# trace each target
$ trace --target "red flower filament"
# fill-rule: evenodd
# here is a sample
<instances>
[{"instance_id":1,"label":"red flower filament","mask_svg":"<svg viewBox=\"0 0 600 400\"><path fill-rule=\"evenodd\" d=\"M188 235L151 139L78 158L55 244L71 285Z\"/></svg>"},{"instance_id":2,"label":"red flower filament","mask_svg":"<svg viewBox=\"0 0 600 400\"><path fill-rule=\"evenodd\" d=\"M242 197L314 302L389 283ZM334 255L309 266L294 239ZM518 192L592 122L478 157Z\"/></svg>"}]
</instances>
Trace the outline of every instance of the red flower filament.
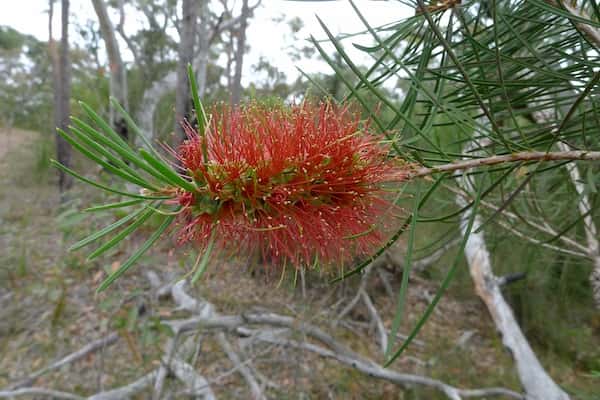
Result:
<instances>
[{"instance_id":1,"label":"red flower filament","mask_svg":"<svg viewBox=\"0 0 600 400\"><path fill-rule=\"evenodd\" d=\"M182 166L199 189L193 193L178 189L177 200L182 209L179 215L180 232L178 242L192 242L205 247L215 229L215 247L243 252L258 250L275 263L287 260L297 265L309 265L317 259L323 264L343 263L353 256L369 253L383 244L386 228L383 222L394 208L384 189L385 184L402 182L408 178L408 166L387 157L387 149L380 144L380 138L370 134L361 125L359 115L345 107L341 108L327 103L316 105L307 102L297 106L275 108L253 103L241 108L216 107L203 138L187 123L184 127L188 138L178 149L177 156Z\"/></svg>"}]
</instances>

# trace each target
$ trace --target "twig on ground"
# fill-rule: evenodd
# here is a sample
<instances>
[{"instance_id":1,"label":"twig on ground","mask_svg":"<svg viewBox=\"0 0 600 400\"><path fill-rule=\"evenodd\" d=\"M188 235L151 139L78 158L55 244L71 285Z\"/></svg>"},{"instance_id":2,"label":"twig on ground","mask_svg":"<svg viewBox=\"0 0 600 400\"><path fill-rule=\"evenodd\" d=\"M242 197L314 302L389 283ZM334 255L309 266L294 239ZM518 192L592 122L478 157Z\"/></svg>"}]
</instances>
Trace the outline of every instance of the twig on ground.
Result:
<instances>
[{"instance_id":1,"label":"twig on ground","mask_svg":"<svg viewBox=\"0 0 600 400\"><path fill-rule=\"evenodd\" d=\"M57 369L63 366L76 361L88 355L89 354L98 350L112 345L118 341L119 337L118 333L113 333L105 337L88 344L77 351L72 353L53 363L31 374L27 377L16 383L10 386L10 389L17 389L32 385L38 378L47 373Z\"/></svg>"},{"instance_id":2,"label":"twig on ground","mask_svg":"<svg viewBox=\"0 0 600 400\"><path fill-rule=\"evenodd\" d=\"M389 281L389 277L386 275L390 273L382 269L377 269L378 275L385 289L388 296L392 298L394 298L394 291Z\"/></svg>"},{"instance_id":3,"label":"twig on ground","mask_svg":"<svg viewBox=\"0 0 600 400\"><path fill-rule=\"evenodd\" d=\"M409 374L403 374L383 367L363 357L350 357L329 350L323 347L309 343L290 340L269 339L269 343L305 350L315 353L323 357L334 359L341 363L352 367L368 376L388 381L401 386L406 387L414 385L419 385L431 387L442 392L449 398L453 400L459 400L463 397L476 397L505 396L511 398L525 400L525 397L519 393L503 388L496 388L474 389L469 390L456 388L441 381L421 376Z\"/></svg>"},{"instance_id":4,"label":"twig on ground","mask_svg":"<svg viewBox=\"0 0 600 400\"><path fill-rule=\"evenodd\" d=\"M114 389L103 392L98 393L88 398L87 400L121 400L125 398L128 398L140 392L152 384L159 370L155 370L150 372L133 382L124 386Z\"/></svg>"},{"instance_id":5,"label":"twig on ground","mask_svg":"<svg viewBox=\"0 0 600 400\"><path fill-rule=\"evenodd\" d=\"M168 366L171 362L175 353L179 337L179 333L175 332L174 338L169 338L166 344L165 358L161 360L161 364L156 375L156 379L154 384L154 388L152 398L154 400L160 400L163 391L164 383L168 373Z\"/></svg>"},{"instance_id":6,"label":"twig on ground","mask_svg":"<svg viewBox=\"0 0 600 400\"><path fill-rule=\"evenodd\" d=\"M291 317L267 312L252 312L239 315L220 315L214 312L214 307L209 302L197 300L185 293L185 283L173 285L172 291L180 309L193 310L202 314L183 320L163 320L162 323L171 327L177 335L206 330L217 330L219 342L234 365L233 369L227 373L239 371L247 381L255 398L264 399L264 394L247 364L249 360L242 362L225 338L223 331L234 332L243 337L272 345L285 346L308 351L323 357L332 359L351 367L371 377L388 381L403 387L417 385L425 386L438 390L453 400L470 397L504 396L515 399L526 399L522 394L503 388L492 388L469 390L457 388L441 381L418 375L404 374L384 367L368 358L354 352L317 326ZM167 346L166 354L162 361L168 370L186 385L186 393L209 400L216 398L210 387L210 382L196 371L194 367L183 361L175 354L176 339ZM87 400L115 400L129 397L140 392L156 381L161 369L156 369L125 386L93 395ZM37 388L23 388L16 391L8 391L0 392L0 397L12 397L29 394L57 393L54 397L61 399L78 400L84 397L67 393ZM287 331L300 333L307 339L303 341L291 340L285 337ZM258 325L269 327L250 331L248 325ZM362 290L360 295L369 307L370 299L365 299ZM278 332L273 327L284 328L284 331ZM319 341L320 345L309 342L309 340ZM271 351L270 347L264 351Z\"/></svg>"},{"instance_id":7,"label":"twig on ground","mask_svg":"<svg viewBox=\"0 0 600 400\"><path fill-rule=\"evenodd\" d=\"M217 334L217 341L221 347L235 367L237 367L239 372L247 382L252 394L252 398L255 400L262 400L266 399L260 386L249 368L243 364L238 355L234 350L230 343L226 340L225 333L221 332Z\"/></svg>"},{"instance_id":8,"label":"twig on ground","mask_svg":"<svg viewBox=\"0 0 600 400\"><path fill-rule=\"evenodd\" d=\"M12 398L20 396L43 396L46 398L58 399L73 400L84 400L85 397L80 396L70 393L48 389L35 387L31 387L29 388L23 388L12 390L0 391L0 398Z\"/></svg>"},{"instance_id":9,"label":"twig on ground","mask_svg":"<svg viewBox=\"0 0 600 400\"><path fill-rule=\"evenodd\" d=\"M367 266L361 278L360 284L356 294L348 304L344 308L339 314L333 322L333 326L335 326L357 305L361 298L361 293L366 290L366 286L368 285L368 281L371 273L375 267L375 262Z\"/></svg>"},{"instance_id":10,"label":"twig on ground","mask_svg":"<svg viewBox=\"0 0 600 400\"><path fill-rule=\"evenodd\" d=\"M176 377L185 384L192 395L195 396L200 397L206 400L214 400L216 398L206 379L202 375L198 374L192 366L176 358L175 358L169 363L169 368Z\"/></svg>"},{"instance_id":11,"label":"twig on ground","mask_svg":"<svg viewBox=\"0 0 600 400\"><path fill-rule=\"evenodd\" d=\"M362 289L360 293L370 315L375 324L377 332L378 332L380 345L383 353L385 354L388 344L388 339L387 332L384 325L382 320L379 315L376 308L370 298L366 291L367 290Z\"/></svg>"},{"instance_id":12,"label":"twig on ground","mask_svg":"<svg viewBox=\"0 0 600 400\"><path fill-rule=\"evenodd\" d=\"M253 324L277 326L284 326L303 333L327 346L329 349L306 342L300 342L276 338L272 335L255 335L256 339L264 342L294 347L313 352L325 357L334 359L344 364L351 366L368 375L379 379L383 379L402 386L421 385L435 388L443 392L451 399L455 400L464 397L482 397L496 395L502 395L517 399L526 399L523 395L507 389L499 388L477 389L473 390L459 389L440 381L418 375L402 374L382 366L353 352L338 342L331 336L315 326L298 321L290 317L269 313L249 313L239 316L220 316L209 318L193 318L183 321L167 321L171 325L176 325L182 332L198 329L223 329L231 331L248 324Z\"/></svg>"}]
</instances>

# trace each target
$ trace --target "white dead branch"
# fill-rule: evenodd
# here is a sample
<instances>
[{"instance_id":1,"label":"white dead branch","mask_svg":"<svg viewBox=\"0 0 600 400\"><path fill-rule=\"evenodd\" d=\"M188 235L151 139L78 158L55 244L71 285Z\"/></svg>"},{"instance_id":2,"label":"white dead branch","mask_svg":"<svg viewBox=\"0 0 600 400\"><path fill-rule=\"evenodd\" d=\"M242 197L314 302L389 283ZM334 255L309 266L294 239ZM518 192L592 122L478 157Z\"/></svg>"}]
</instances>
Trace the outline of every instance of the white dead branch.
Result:
<instances>
[{"instance_id":1,"label":"white dead branch","mask_svg":"<svg viewBox=\"0 0 600 400\"><path fill-rule=\"evenodd\" d=\"M528 398L534 400L565 400L570 398L552 379L543 368L521 330L514 316L510 307L504 298L498 283L498 279L493 273L490 255L485 242L483 232L475 232L481 224L481 220L478 215L473 216L473 209L469 208L461 215L460 228L462 235L466 235L470 219L474 217L473 228L469 235L465 247L465 255L469 266L469 270L474 283L476 292L485 304L502 338L504 346L509 349L515 361L519 378ZM474 192L473 185L466 174L462 174L457 180L467 192ZM462 208L468 204L463 196L457 195L456 200L457 205Z\"/></svg>"},{"instance_id":2,"label":"white dead branch","mask_svg":"<svg viewBox=\"0 0 600 400\"><path fill-rule=\"evenodd\" d=\"M12 389L17 389L32 385L38 378L65 365L75 362L98 350L103 349L112 345L118 341L119 337L118 333L113 333L105 337L92 342L86 345L79 350L70 354L55 362L31 374L17 383L11 386Z\"/></svg>"},{"instance_id":3,"label":"white dead branch","mask_svg":"<svg viewBox=\"0 0 600 400\"><path fill-rule=\"evenodd\" d=\"M20 396L42 396L45 398L59 399L72 400L83 400L86 398L81 396L65 392L53 390L42 388L30 387L32 388L24 388L13 390L0 391L0 398L14 398Z\"/></svg>"},{"instance_id":4,"label":"white dead branch","mask_svg":"<svg viewBox=\"0 0 600 400\"><path fill-rule=\"evenodd\" d=\"M576 164L570 162L566 167L571 179L571 181L578 195L579 199L578 205L579 213L583 216L583 222L587 245L586 252L593 264L593 269L589 279L592 290L594 301L596 308L600 309L600 243L598 239L598 231L594 222L589 199L583 183L580 171ZM569 149L569 145L559 142L558 145L561 150Z\"/></svg>"},{"instance_id":5,"label":"white dead branch","mask_svg":"<svg viewBox=\"0 0 600 400\"><path fill-rule=\"evenodd\" d=\"M267 325L268 334L260 334L261 330L253 331L252 338L259 341L290 347L312 352L323 357L333 359L372 377L385 380L404 387L419 385L430 387L439 390L449 398L455 400L463 398L474 397L504 396L509 398L524 399L525 397L519 393L502 388L492 388L469 390L457 388L437 380L417 375L403 374L382 366L373 361L354 352L339 342L333 337L316 326L290 317L271 313L252 312L240 315L228 316L215 315L208 317L193 317L186 320L170 321L164 322L181 333L199 330L213 330L234 332L243 336L249 336L248 325ZM316 345L312 343L283 339L285 335L273 334L272 327L281 327L302 334L311 339L320 342L323 346Z\"/></svg>"},{"instance_id":6,"label":"white dead branch","mask_svg":"<svg viewBox=\"0 0 600 400\"><path fill-rule=\"evenodd\" d=\"M598 230L593 219L591 204L578 166L574 163L568 163L566 166L571 182L578 196L578 209L580 214L583 218L583 223L587 246L582 246L582 250L588 257L592 263L592 271L589 278L594 302L596 308L600 309L600 242L598 238ZM600 33L594 28L584 24L578 24L593 40L593 41L600 49ZM533 112L532 114L537 123L542 124L546 124L551 118L547 110ZM560 141L556 144L561 152L573 150L569 145ZM573 7L565 5L566 9L573 14L575 10Z\"/></svg>"},{"instance_id":7,"label":"white dead branch","mask_svg":"<svg viewBox=\"0 0 600 400\"><path fill-rule=\"evenodd\" d=\"M133 382L127 385L114 389L98 393L88 398L88 400L119 400L128 399L140 392L152 384L158 372L159 371L155 370L150 372Z\"/></svg>"},{"instance_id":8,"label":"white dead branch","mask_svg":"<svg viewBox=\"0 0 600 400\"><path fill-rule=\"evenodd\" d=\"M376 379L384 380L403 387L422 386L438 390L452 400L474 397L488 398L494 396L516 399L526 399L522 394L504 388L466 389L458 388L441 381L418 375L406 374L387 368L368 358L356 353L317 326L288 316L265 312L250 312L237 315L219 315L212 304L204 300L192 297L185 290L186 282L179 282L171 286L171 294L179 310L186 310L193 314L190 318L175 320L163 320L162 323L171 327L176 334L166 346L161 367L150 372L130 384L114 389L95 394L88 398L92 400L106 400L127 399L155 385L154 394L162 392L163 382L158 382L161 370L168 371L184 384L186 394L210 400L216 398L209 384L220 378L209 380L204 377L190 364L183 361L184 355L176 351L177 343L181 337L192 334L216 332L218 342L234 366L230 372L238 371L247 382L254 399L265 399L262 387L257 382L258 370L255 374L250 367L250 359L243 361L224 335L228 333L241 337L246 347L250 342L270 344L266 351L272 350L272 346L282 346L310 352L325 358L331 359ZM54 393L56 398L77 400L85 398L74 394L39 388L23 388L0 392L0 397L15 397L34 394ZM292 340L291 337L304 338L304 341Z\"/></svg>"},{"instance_id":9,"label":"white dead branch","mask_svg":"<svg viewBox=\"0 0 600 400\"><path fill-rule=\"evenodd\" d=\"M176 377L186 385L188 391L194 398L198 398L206 400L215 400L216 398L206 379L202 375L198 374L192 366L176 358L175 358L169 363L169 368Z\"/></svg>"},{"instance_id":10,"label":"white dead branch","mask_svg":"<svg viewBox=\"0 0 600 400\"><path fill-rule=\"evenodd\" d=\"M266 398L260 386L251 370L244 364L227 339L224 333L222 332L217 334L217 341L230 360L248 384L252 394L252 399L257 400L265 400Z\"/></svg>"}]
</instances>

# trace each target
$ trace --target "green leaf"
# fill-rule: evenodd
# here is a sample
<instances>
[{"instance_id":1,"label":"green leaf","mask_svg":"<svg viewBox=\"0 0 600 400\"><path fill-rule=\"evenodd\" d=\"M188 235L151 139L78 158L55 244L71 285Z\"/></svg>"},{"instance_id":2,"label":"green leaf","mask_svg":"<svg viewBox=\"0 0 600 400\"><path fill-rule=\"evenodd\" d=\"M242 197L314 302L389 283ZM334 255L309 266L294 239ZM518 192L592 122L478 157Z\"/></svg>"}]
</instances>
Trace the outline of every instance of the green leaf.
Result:
<instances>
[{"instance_id":1,"label":"green leaf","mask_svg":"<svg viewBox=\"0 0 600 400\"><path fill-rule=\"evenodd\" d=\"M69 249L69 251L74 251L94 242L99 239L109 234L113 231L135 218L144 211L147 207L143 207L132 213L111 224L89 236L83 239L72 245ZM137 202L142 200L133 200Z\"/></svg>"},{"instance_id":2,"label":"green leaf","mask_svg":"<svg viewBox=\"0 0 600 400\"><path fill-rule=\"evenodd\" d=\"M410 333L407 338L401 346L386 362L384 366L388 367L393 361L397 359L413 340L428 319L448 287L453 278L457 268L460 262L463 258L463 253L468 239L472 230L479 205L481 195L481 191L479 191L476 196L466 230L453 263L431 302L427 307L423 315L419 320Z\"/></svg>"},{"instance_id":3,"label":"green leaf","mask_svg":"<svg viewBox=\"0 0 600 400\"><path fill-rule=\"evenodd\" d=\"M184 179L170 168L164 164L159 160L155 158L146 151L144 149L140 149L139 151L144 160L163 176L165 177L165 179L182 188L189 192L195 192L196 188L193 183Z\"/></svg>"},{"instance_id":4,"label":"green leaf","mask_svg":"<svg viewBox=\"0 0 600 400\"><path fill-rule=\"evenodd\" d=\"M176 185L175 182L169 180L164 176L144 162L144 160L140 158L133 152L129 146L124 147L110 140L82 121L74 117L71 120L77 125L96 142L103 144L111 149L121 156L125 160L129 161L149 174L165 184L172 185Z\"/></svg>"},{"instance_id":5,"label":"green leaf","mask_svg":"<svg viewBox=\"0 0 600 400\"><path fill-rule=\"evenodd\" d=\"M122 191L104 185L93 181L82 176L77 173L69 168L61 164L57 161L53 159L50 160L51 165L52 165L79 180L83 182L103 190L128 197L139 199L150 200L156 200L171 199L173 196L146 196Z\"/></svg>"},{"instance_id":6,"label":"green leaf","mask_svg":"<svg viewBox=\"0 0 600 400\"><path fill-rule=\"evenodd\" d=\"M192 278L191 283L192 285L196 283L203 275L207 267L214 245L216 241L216 236L217 230L215 225L212 230L210 238L207 247L197 268Z\"/></svg>"},{"instance_id":7,"label":"green leaf","mask_svg":"<svg viewBox=\"0 0 600 400\"><path fill-rule=\"evenodd\" d=\"M92 212L103 211L105 210L118 208L127 207L141 203L144 200L139 199L137 200L131 200L120 202L111 203L107 204L90 207L83 210L85 212Z\"/></svg>"},{"instance_id":8,"label":"green leaf","mask_svg":"<svg viewBox=\"0 0 600 400\"><path fill-rule=\"evenodd\" d=\"M364 76L346 53L339 42L317 15L319 23L333 45L349 67L353 72L365 85L376 96L387 106L396 113L396 115L402 118L405 122L408 125L418 133L433 147L442 152L424 133L421 129L384 95ZM321 54L331 66L333 68L335 64L331 60L313 37L312 40ZM389 136L381 123L377 123L388 139L394 141L392 146L395 146L395 138ZM371 112L372 117L375 122L378 120L368 107L364 107ZM361 103L365 103L358 96L356 92L353 91ZM396 147L395 150L400 154ZM351 86L348 87L352 90Z\"/></svg>"},{"instance_id":9,"label":"green leaf","mask_svg":"<svg viewBox=\"0 0 600 400\"><path fill-rule=\"evenodd\" d=\"M116 98L112 97L111 96L110 100L113 105L121 115L122 115L130 129L133 131L136 136L140 138L149 151L156 157L162 159L162 157L156 150L147 137L121 105Z\"/></svg>"},{"instance_id":10,"label":"green leaf","mask_svg":"<svg viewBox=\"0 0 600 400\"><path fill-rule=\"evenodd\" d=\"M85 156L107 170L129 182L130 182L153 191L157 191L158 189L151 185L151 184L136 176L119 169L101 159L90 151L89 151L74 139L61 129L57 129L57 131L64 139ZM86 143L89 147L98 146L82 134L77 137ZM106 156L103 152L104 151L96 148L96 151ZM74 132L81 132L72 126L71 130ZM112 160L112 155L106 157Z\"/></svg>"},{"instance_id":11,"label":"green leaf","mask_svg":"<svg viewBox=\"0 0 600 400\"><path fill-rule=\"evenodd\" d=\"M580 16L575 15L570 12L566 10L561 9L548 4L544 1L540 0L529 0L533 4L539 7L543 10L548 11L555 14L568 19L572 21L577 22L597 28L600 28L600 23Z\"/></svg>"},{"instance_id":12,"label":"green leaf","mask_svg":"<svg viewBox=\"0 0 600 400\"><path fill-rule=\"evenodd\" d=\"M125 262L122 266L103 281L96 292L99 293L108 288L111 284L128 270L161 236L174 220L175 216L167 216L159 227L145 243Z\"/></svg>"},{"instance_id":13,"label":"green leaf","mask_svg":"<svg viewBox=\"0 0 600 400\"><path fill-rule=\"evenodd\" d=\"M101 118L92 108L85 103L81 101L79 101L80 106L83 108L86 113L94 122L100 126L102 130L106 133L113 142L120 145L125 148L129 148L129 144L117 133L110 127L108 123Z\"/></svg>"},{"instance_id":14,"label":"green leaf","mask_svg":"<svg viewBox=\"0 0 600 400\"><path fill-rule=\"evenodd\" d=\"M402 279L400 288L398 295L396 310L392 324L391 331L388 337L388 344L386 350L385 357L388 358L392 350L393 342L397 335L404 312L405 302L412 263L412 255L414 248L414 243L416 223L418 219L418 213L420 200L421 186L419 183L417 186L417 193L414 199L411 224L409 233L406 256L404 266L402 273Z\"/></svg>"},{"instance_id":15,"label":"green leaf","mask_svg":"<svg viewBox=\"0 0 600 400\"><path fill-rule=\"evenodd\" d=\"M135 221L104 244L91 253L87 258L88 262L96 258L102 254L116 246L128 236L136 230L153 215L156 211L150 206L145 206L138 215L140 216Z\"/></svg>"},{"instance_id":16,"label":"green leaf","mask_svg":"<svg viewBox=\"0 0 600 400\"><path fill-rule=\"evenodd\" d=\"M191 65L188 63L187 71L191 89L192 97L194 104L194 108L196 113L198 126L198 132L202 139L203 139L202 144L203 158L205 163L209 162L208 161L208 156L205 138L205 129L208 124L208 120L204 109L199 97L197 84L193 70Z\"/></svg>"}]
</instances>

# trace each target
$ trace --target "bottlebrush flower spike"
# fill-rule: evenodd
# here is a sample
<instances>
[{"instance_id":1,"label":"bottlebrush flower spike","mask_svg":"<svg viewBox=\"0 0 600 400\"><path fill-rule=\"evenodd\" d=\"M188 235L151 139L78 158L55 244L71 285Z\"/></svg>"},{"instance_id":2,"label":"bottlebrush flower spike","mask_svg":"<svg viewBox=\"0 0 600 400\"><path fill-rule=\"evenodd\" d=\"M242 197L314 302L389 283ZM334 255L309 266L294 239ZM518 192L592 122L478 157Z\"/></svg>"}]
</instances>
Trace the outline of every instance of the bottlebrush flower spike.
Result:
<instances>
[{"instance_id":1,"label":"bottlebrush flower spike","mask_svg":"<svg viewBox=\"0 0 600 400\"><path fill-rule=\"evenodd\" d=\"M326 103L317 104L305 102L300 105L275 107L252 103L241 108L215 107L205 133L201 137L187 122L184 126L188 139L175 151L180 163L199 188L194 193L178 187L175 200L181 207L178 217L179 230L178 243L192 242L202 247L208 246L212 237L216 248L245 252L258 250L276 264L289 260L296 265L311 265L316 258L323 264L344 263L355 255L368 254L382 244L395 211L384 188L386 184L408 180L410 166L389 157L380 137L370 133L361 123L359 114L349 108Z\"/></svg>"}]
</instances>

